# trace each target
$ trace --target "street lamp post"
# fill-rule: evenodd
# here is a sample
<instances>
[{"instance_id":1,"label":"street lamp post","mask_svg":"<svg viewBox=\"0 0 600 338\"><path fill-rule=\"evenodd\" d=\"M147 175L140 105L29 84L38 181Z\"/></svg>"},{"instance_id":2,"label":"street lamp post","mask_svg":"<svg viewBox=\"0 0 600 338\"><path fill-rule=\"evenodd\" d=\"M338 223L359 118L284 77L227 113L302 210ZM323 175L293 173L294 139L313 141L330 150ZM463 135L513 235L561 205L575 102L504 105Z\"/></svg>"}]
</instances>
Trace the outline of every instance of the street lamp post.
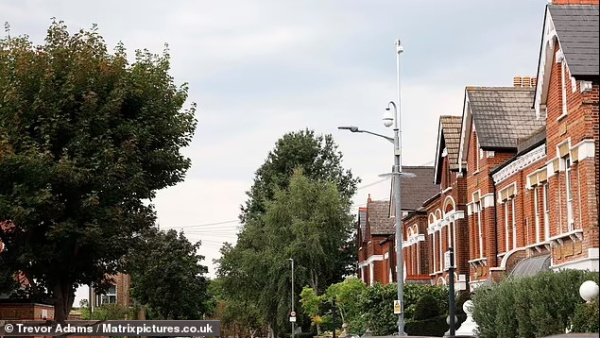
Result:
<instances>
[{"instance_id":1,"label":"street lamp post","mask_svg":"<svg viewBox=\"0 0 600 338\"><path fill-rule=\"evenodd\" d=\"M291 314L290 318L292 331L291 336L293 338L295 337L295 309L294 304L295 302L294 297L295 299L294 289L294 259L290 257L291 265Z\"/></svg>"},{"instance_id":2,"label":"street lamp post","mask_svg":"<svg viewBox=\"0 0 600 338\"><path fill-rule=\"evenodd\" d=\"M393 101L389 103L383 120L386 127L394 126L394 168L393 172L395 187L395 218L396 248L397 264L396 268L397 284L397 295L400 306L400 312L398 315L398 332L399 336L405 336L404 327L404 312L403 289L404 280L403 267L403 253L402 246L403 242L402 221L401 186L402 168L402 163L401 159L402 153L401 130L401 101L400 78L400 54L404 51L400 41L396 39L397 65L397 74L398 104L396 105ZM391 114L390 107L394 109L393 115Z\"/></svg>"},{"instance_id":3,"label":"street lamp post","mask_svg":"<svg viewBox=\"0 0 600 338\"><path fill-rule=\"evenodd\" d=\"M401 132L401 114L400 110L401 106L400 73L400 54L404 51L400 41L396 39L397 65L397 74L398 104L394 103L393 101L389 102L383 120L386 127L394 126L394 136L393 138L365 130L362 130L355 126L342 126L337 129L348 130L352 132L367 133L386 139L394 144L394 167L391 175L394 176L395 221L396 255L397 300L400 306L400 310L398 314L398 336L406 336L404 329L404 312L403 289L404 280L403 265L403 253L402 246L403 242L402 221L401 186L401 177L414 177L414 174L402 172L402 164L401 157L402 153ZM383 174L382 176L387 176L390 174ZM393 113L390 109L393 108Z\"/></svg>"}]
</instances>

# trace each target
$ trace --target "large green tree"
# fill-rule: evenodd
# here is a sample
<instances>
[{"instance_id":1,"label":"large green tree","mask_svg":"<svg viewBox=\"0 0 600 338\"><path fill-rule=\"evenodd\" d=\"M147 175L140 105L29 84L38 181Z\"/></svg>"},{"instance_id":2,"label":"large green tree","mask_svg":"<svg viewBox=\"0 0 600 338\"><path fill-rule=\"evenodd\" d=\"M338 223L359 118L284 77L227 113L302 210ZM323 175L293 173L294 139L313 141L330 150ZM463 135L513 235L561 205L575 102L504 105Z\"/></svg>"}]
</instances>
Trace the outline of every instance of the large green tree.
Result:
<instances>
[{"instance_id":1,"label":"large green tree","mask_svg":"<svg viewBox=\"0 0 600 338\"><path fill-rule=\"evenodd\" d=\"M207 294L208 282L206 276L208 269L202 262L205 258L197 253L201 243L191 243L182 233L178 233L174 230L164 231L151 229L143 234L143 240L127 258L127 272L131 275L132 283L132 296L139 304L147 306L161 319L171 319L175 320L190 319L201 319L207 309L208 292Z\"/></svg>"},{"instance_id":2,"label":"large green tree","mask_svg":"<svg viewBox=\"0 0 600 338\"><path fill-rule=\"evenodd\" d=\"M306 129L285 134L276 142L275 147L268 155L266 160L258 169L255 174L254 182L247 194L248 198L241 210L240 219L244 222L260 218L265 212L265 203L274 198L275 189L283 189L287 187L294 170L302 167L304 175L312 179L330 181L335 183L342 197L348 202L353 197L360 179L354 177L351 170L345 169L341 165L342 153L338 151L337 146L334 141L332 135L317 135L314 131Z\"/></svg>"},{"instance_id":3,"label":"large green tree","mask_svg":"<svg viewBox=\"0 0 600 338\"><path fill-rule=\"evenodd\" d=\"M314 132L308 130L286 135L277 142L276 147L269 155L266 162L259 168L246 205L242 210L241 218L245 223L235 246L223 246L219 269L225 288L231 296L239 300L258 304L264 318L275 331L287 330L291 299L291 284L290 257L295 261L295 296L296 302L303 285L309 285L321 294L329 285L340 281L344 276L353 271L355 260L355 252L352 240L352 218L350 214L350 199L354 194L358 180L341 167L341 157L330 135L324 136L315 136Z\"/></svg>"},{"instance_id":4,"label":"large green tree","mask_svg":"<svg viewBox=\"0 0 600 338\"><path fill-rule=\"evenodd\" d=\"M95 27L71 35L63 23L54 21L49 28L44 44L35 46L27 37L0 36L0 220L10 220L14 226L10 230L0 231L0 238L8 249L0 255L0 267L14 271L22 271L30 283L32 296L46 295L54 301L56 321L65 320L72 306L76 287L81 284L100 284L107 276L122 270L122 259L139 233L155 223L155 210L149 202L155 195L156 191L182 181L191 161L180 154L180 148L189 145L195 129L194 104L187 111L182 109L187 97L187 86L176 86L169 72L170 66L168 52L158 56L145 51L136 51L134 61L129 63L124 46L119 43L112 53Z\"/></svg>"}]
</instances>

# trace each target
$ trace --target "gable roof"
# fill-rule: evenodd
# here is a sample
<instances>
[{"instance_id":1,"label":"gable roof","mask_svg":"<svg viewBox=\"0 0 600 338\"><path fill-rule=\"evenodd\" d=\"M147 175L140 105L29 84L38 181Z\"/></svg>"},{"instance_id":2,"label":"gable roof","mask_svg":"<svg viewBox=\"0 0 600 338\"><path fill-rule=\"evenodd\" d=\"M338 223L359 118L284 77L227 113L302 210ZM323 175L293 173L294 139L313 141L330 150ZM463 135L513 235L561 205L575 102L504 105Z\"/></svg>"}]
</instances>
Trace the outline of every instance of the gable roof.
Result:
<instances>
[{"instance_id":1,"label":"gable roof","mask_svg":"<svg viewBox=\"0 0 600 338\"><path fill-rule=\"evenodd\" d=\"M389 211L390 205L390 201L372 201L367 203L367 220L371 235L383 235L392 234L395 232L394 223L394 218L389 217L390 215Z\"/></svg>"},{"instance_id":2,"label":"gable roof","mask_svg":"<svg viewBox=\"0 0 600 338\"><path fill-rule=\"evenodd\" d=\"M442 166L443 152L446 149L450 170L455 170L459 168L458 163L459 144L460 142L461 116L440 116L438 131L438 137L436 147L434 170L434 184L440 184Z\"/></svg>"},{"instance_id":3,"label":"gable roof","mask_svg":"<svg viewBox=\"0 0 600 338\"><path fill-rule=\"evenodd\" d=\"M402 211L412 211L421 207L424 201L440 191L440 185L433 183L431 179L434 174L434 166L403 166L402 171L406 173L411 173L417 175L414 177L402 177L401 182L401 199ZM395 214L394 181L395 177L391 181L392 187L390 190L392 205L392 214Z\"/></svg>"},{"instance_id":4,"label":"gable roof","mask_svg":"<svg viewBox=\"0 0 600 338\"><path fill-rule=\"evenodd\" d=\"M534 92L534 88L524 87L466 87L467 105L466 111L463 115L463 123L461 128L461 143L467 141L468 146L468 135L462 131L465 127L470 129L469 121L472 119L481 149L512 150L517 150L518 140L529 136L545 125L545 120L536 118L535 111L532 107ZM459 155L461 161L467 158Z\"/></svg>"},{"instance_id":5,"label":"gable roof","mask_svg":"<svg viewBox=\"0 0 600 338\"><path fill-rule=\"evenodd\" d=\"M550 83L549 79L552 68L553 61L556 55L556 42L558 42L571 76L576 80L597 80L599 76L599 35L598 31L599 23L599 5L579 5L570 4L566 5L546 5L538 62L536 94L534 103L534 107L538 116L543 116L543 109L547 99Z\"/></svg>"},{"instance_id":6,"label":"gable roof","mask_svg":"<svg viewBox=\"0 0 600 338\"><path fill-rule=\"evenodd\" d=\"M599 5L548 5L548 10L555 28L557 36L571 75L575 77L582 76L599 76Z\"/></svg>"}]
</instances>

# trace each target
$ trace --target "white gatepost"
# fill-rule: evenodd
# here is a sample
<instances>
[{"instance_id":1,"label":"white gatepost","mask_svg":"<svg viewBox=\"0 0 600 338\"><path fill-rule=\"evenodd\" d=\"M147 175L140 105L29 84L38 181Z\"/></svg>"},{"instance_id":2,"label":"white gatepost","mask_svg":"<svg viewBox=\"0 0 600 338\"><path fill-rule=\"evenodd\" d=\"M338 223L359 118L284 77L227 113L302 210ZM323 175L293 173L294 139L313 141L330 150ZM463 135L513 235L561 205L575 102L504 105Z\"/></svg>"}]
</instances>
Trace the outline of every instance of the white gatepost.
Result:
<instances>
[{"instance_id":1,"label":"white gatepost","mask_svg":"<svg viewBox=\"0 0 600 338\"><path fill-rule=\"evenodd\" d=\"M462 324L456 332L455 335L458 336L471 336L478 337L478 326L474 320L472 316L473 312L473 303L471 300L467 300L463 305L463 309L467 316L466 320Z\"/></svg>"}]
</instances>

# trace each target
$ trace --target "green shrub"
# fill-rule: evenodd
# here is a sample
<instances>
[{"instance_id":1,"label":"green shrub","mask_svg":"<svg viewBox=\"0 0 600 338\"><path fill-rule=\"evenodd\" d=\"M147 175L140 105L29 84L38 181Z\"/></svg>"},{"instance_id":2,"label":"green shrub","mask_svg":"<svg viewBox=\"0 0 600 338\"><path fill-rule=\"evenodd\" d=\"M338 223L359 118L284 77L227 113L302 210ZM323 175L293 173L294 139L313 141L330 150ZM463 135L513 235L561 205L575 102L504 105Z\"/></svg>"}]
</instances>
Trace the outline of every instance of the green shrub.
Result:
<instances>
[{"instance_id":1,"label":"green shrub","mask_svg":"<svg viewBox=\"0 0 600 338\"><path fill-rule=\"evenodd\" d=\"M499 337L517 337L518 325L514 325L517 321L516 313L514 307L515 302L514 291L518 286L519 283L511 281L507 281L502 287L498 289L497 303L493 304L497 306L496 315L496 331Z\"/></svg>"},{"instance_id":2,"label":"green shrub","mask_svg":"<svg viewBox=\"0 0 600 338\"><path fill-rule=\"evenodd\" d=\"M447 316L438 316L437 317L424 320L407 320L405 324L405 331L408 335L413 336L423 336L442 337L449 327L446 321Z\"/></svg>"},{"instance_id":3,"label":"green shrub","mask_svg":"<svg viewBox=\"0 0 600 338\"><path fill-rule=\"evenodd\" d=\"M574 315L572 325L573 323L572 331L579 333L598 333L600 330L599 317L600 319L599 308L599 303L598 296L589 303L579 304L577 307Z\"/></svg>"},{"instance_id":4,"label":"green shrub","mask_svg":"<svg viewBox=\"0 0 600 338\"><path fill-rule=\"evenodd\" d=\"M367 288L360 298L360 308L363 315L365 325L368 326L375 336L388 335L397 332L397 316L393 312L393 308L394 300L397 299L397 284L391 284L383 285L376 283L375 285ZM426 284L404 284L404 304L405 306L404 317L408 320L413 318L418 300L426 294L432 296L435 300L439 311L447 312L448 304L448 288L441 286L434 286Z\"/></svg>"},{"instance_id":5,"label":"green shrub","mask_svg":"<svg viewBox=\"0 0 600 338\"><path fill-rule=\"evenodd\" d=\"M473 316L479 327L480 336L488 338L519 337L541 337L564 333L565 329L576 322L584 329L591 320L591 313L587 314L588 309L580 305L584 302L579 295L579 286L586 280L598 280L598 274L576 270L565 270L558 272L543 272L531 277L509 278L498 284L488 287L483 287L476 290L473 296L474 312ZM577 313L579 317L575 318Z\"/></svg>"},{"instance_id":6,"label":"green shrub","mask_svg":"<svg viewBox=\"0 0 600 338\"><path fill-rule=\"evenodd\" d=\"M498 293L499 285L495 285L494 286L482 287L478 288L472 298L473 304L473 319L478 325L478 329L481 337L491 338L498 337L496 318L498 309L497 304L499 291Z\"/></svg>"},{"instance_id":7,"label":"green shrub","mask_svg":"<svg viewBox=\"0 0 600 338\"><path fill-rule=\"evenodd\" d=\"M429 294L425 294L421 297L420 297L415 306L415 309L412 318L417 321L429 319L437 317L440 315L440 311L437 299L433 295Z\"/></svg>"},{"instance_id":8,"label":"green shrub","mask_svg":"<svg viewBox=\"0 0 600 338\"><path fill-rule=\"evenodd\" d=\"M534 337L535 328L530 318L530 312L532 300L532 296L530 292L532 288L532 278L522 279L520 286L522 286L513 290L514 294L514 306L515 314L518 326L518 335L521 337Z\"/></svg>"}]
</instances>

